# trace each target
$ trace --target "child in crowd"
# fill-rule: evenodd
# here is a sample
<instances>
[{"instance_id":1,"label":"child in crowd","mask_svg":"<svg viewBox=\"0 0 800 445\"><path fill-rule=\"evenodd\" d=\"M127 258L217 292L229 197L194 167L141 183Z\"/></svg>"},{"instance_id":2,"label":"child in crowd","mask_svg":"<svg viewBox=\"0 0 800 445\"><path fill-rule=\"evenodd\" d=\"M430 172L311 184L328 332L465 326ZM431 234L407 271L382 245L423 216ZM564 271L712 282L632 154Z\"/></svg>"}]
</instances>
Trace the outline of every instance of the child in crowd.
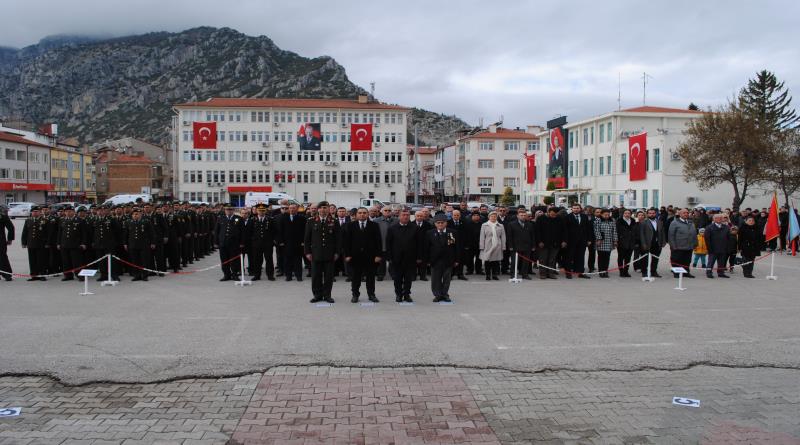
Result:
<instances>
[{"instance_id":1,"label":"child in crowd","mask_svg":"<svg viewBox=\"0 0 800 445\"><path fill-rule=\"evenodd\" d=\"M703 268L707 268L707 264L706 260L708 252L704 236L705 228L700 228L697 237L697 244L693 252L694 256L692 264L692 267L697 267L699 261Z\"/></svg>"}]
</instances>

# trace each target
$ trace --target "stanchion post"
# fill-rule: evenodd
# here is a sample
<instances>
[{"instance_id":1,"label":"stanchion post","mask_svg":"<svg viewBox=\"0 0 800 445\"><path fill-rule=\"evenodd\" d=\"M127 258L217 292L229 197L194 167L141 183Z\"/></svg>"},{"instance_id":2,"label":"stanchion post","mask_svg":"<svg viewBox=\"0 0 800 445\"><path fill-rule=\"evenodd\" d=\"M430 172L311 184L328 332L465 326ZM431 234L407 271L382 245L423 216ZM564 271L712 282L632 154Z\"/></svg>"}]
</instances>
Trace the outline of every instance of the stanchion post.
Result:
<instances>
[{"instance_id":1,"label":"stanchion post","mask_svg":"<svg viewBox=\"0 0 800 445\"><path fill-rule=\"evenodd\" d=\"M252 285L252 281L248 280L245 280L245 276L244 255L240 254L240 270L241 276L240 274L241 279L235 283L235 285L240 286L247 286Z\"/></svg>"},{"instance_id":2,"label":"stanchion post","mask_svg":"<svg viewBox=\"0 0 800 445\"><path fill-rule=\"evenodd\" d=\"M523 281L523 280L518 277L519 270L518 266L519 258L519 253L515 251L515 259L514 266L515 270L514 277L507 280L511 283L519 283Z\"/></svg>"},{"instance_id":3,"label":"stanchion post","mask_svg":"<svg viewBox=\"0 0 800 445\"><path fill-rule=\"evenodd\" d=\"M775 254L773 251L771 255L771 260L770 275L765 278L768 280L777 280L777 276L775 276L774 271L774 264Z\"/></svg>"},{"instance_id":4,"label":"stanchion post","mask_svg":"<svg viewBox=\"0 0 800 445\"><path fill-rule=\"evenodd\" d=\"M107 280L101 282L101 286L115 286L120 282L112 280L112 257L111 253L106 255L107 263Z\"/></svg>"},{"instance_id":5,"label":"stanchion post","mask_svg":"<svg viewBox=\"0 0 800 445\"><path fill-rule=\"evenodd\" d=\"M643 283L644 282L652 282L655 280L654 279L651 275L652 254L648 252L647 255L647 276L642 278Z\"/></svg>"}]
</instances>

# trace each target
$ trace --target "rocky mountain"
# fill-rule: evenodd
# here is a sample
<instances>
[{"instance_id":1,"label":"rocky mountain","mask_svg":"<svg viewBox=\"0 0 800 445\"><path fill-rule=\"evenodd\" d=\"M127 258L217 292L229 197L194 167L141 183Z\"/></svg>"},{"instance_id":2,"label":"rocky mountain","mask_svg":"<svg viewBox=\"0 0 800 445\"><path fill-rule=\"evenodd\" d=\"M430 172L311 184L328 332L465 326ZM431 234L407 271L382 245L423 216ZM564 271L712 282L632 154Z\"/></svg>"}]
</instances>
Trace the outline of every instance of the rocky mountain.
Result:
<instances>
[{"instance_id":1,"label":"rocky mountain","mask_svg":"<svg viewBox=\"0 0 800 445\"><path fill-rule=\"evenodd\" d=\"M203 100L212 97L289 97L354 98L366 91L350 81L343 67L330 57L324 56L310 59L279 48L266 36L251 37L228 28L200 27L177 33L160 32L110 39L70 36L49 37L34 45L20 49L0 47L0 115L34 123L57 122L61 135L77 137L82 144L129 136L164 145L168 144L172 112L171 105L179 102ZM459 119L415 108L411 124L419 123L421 144L443 144L451 142L455 130L467 125Z\"/></svg>"}]
</instances>

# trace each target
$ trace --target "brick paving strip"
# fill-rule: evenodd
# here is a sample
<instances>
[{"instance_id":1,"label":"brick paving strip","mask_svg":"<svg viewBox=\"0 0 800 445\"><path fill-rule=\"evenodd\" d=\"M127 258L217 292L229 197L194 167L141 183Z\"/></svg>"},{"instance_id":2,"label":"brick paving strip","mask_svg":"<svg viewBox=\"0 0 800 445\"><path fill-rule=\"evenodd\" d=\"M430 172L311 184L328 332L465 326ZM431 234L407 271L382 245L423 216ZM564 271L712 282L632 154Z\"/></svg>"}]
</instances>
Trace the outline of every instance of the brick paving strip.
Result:
<instances>
[{"instance_id":1,"label":"brick paving strip","mask_svg":"<svg viewBox=\"0 0 800 445\"><path fill-rule=\"evenodd\" d=\"M650 444L800 444L800 371L791 369L700 367L677 371L613 371L520 373L507 371L440 367L388 368L276 367L262 373L233 378L180 380L150 384L90 384L71 388L45 377L0 377L0 407L23 407L20 417L0 419L0 444L134 444L270 444L382 444L470 443L513 444L545 443ZM671 405L674 395L701 399L700 409Z\"/></svg>"}]
</instances>

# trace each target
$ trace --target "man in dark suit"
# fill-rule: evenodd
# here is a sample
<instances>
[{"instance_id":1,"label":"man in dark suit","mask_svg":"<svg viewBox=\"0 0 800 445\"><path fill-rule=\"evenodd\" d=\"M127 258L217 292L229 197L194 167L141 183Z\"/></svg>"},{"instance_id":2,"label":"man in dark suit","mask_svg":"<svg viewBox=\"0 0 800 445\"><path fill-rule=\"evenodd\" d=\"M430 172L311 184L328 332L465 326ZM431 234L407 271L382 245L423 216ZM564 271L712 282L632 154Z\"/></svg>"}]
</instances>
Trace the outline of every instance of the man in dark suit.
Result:
<instances>
[{"instance_id":1,"label":"man in dark suit","mask_svg":"<svg viewBox=\"0 0 800 445\"><path fill-rule=\"evenodd\" d=\"M713 218L713 222L706 227L704 235L708 252L708 263L706 272L707 278L713 278L713 271L716 263L717 272L719 278L730 278L725 273L728 252L727 247L729 232L729 227L723 223L723 214L715 214Z\"/></svg>"},{"instance_id":2,"label":"man in dark suit","mask_svg":"<svg viewBox=\"0 0 800 445\"><path fill-rule=\"evenodd\" d=\"M289 204L287 212L280 215L277 225L278 229L277 234L278 245L283 248L284 264L283 271L287 281L291 281L294 276L297 281L302 281L302 269L303 246L306 221L304 216L298 214L298 206L295 204Z\"/></svg>"},{"instance_id":3,"label":"man in dark suit","mask_svg":"<svg viewBox=\"0 0 800 445\"><path fill-rule=\"evenodd\" d=\"M464 266L470 261L471 253L470 244L466 242L468 233L468 229L463 218L460 210L456 209L452 211L452 219L448 221L447 227L453 231L460 241L459 245L459 249L457 253L458 265L453 268L453 274L460 280L466 281L468 280L464 274Z\"/></svg>"},{"instance_id":4,"label":"man in dark suit","mask_svg":"<svg viewBox=\"0 0 800 445\"><path fill-rule=\"evenodd\" d=\"M523 279L530 279L531 263L536 243L534 222L528 221L528 212L524 209L518 209L516 220L505 225L508 249L512 254L518 254L526 258L519 257L517 261L517 266L519 273ZM512 268L515 261L512 257Z\"/></svg>"},{"instance_id":5,"label":"man in dark suit","mask_svg":"<svg viewBox=\"0 0 800 445\"><path fill-rule=\"evenodd\" d=\"M128 253L131 262L141 267L147 267L146 265L152 252L155 248L155 232L149 220L142 218L141 210L136 206L132 211L131 218L126 224L123 237L125 241L124 248ZM132 281L148 281L148 272L138 268L135 268L132 273L134 277Z\"/></svg>"},{"instance_id":6,"label":"man in dark suit","mask_svg":"<svg viewBox=\"0 0 800 445\"><path fill-rule=\"evenodd\" d=\"M433 229L433 225L425 219L425 212L421 211L417 211L415 214L415 219L414 223L420 233L420 235L424 240L426 234ZM427 264L422 263L417 266L416 276L417 275L421 281L428 281L427 276Z\"/></svg>"},{"instance_id":7,"label":"man in dark suit","mask_svg":"<svg viewBox=\"0 0 800 445\"><path fill-rule=\"evenodd\" d=\"M422 263L421 233L416 225L410 221L410 211L404 209L400 211L398 222L388 228L386 246L386 256L392 266L390 270L394 284L396 302L412 302L410 295L411 286L418 266Z\"/></svg>"},{"instance_id":8,"label":"man in dark suit","mask_svg":"<svg viewBox=\"0 0 800 445\"><path fill-rule=\"evenodd\" d=\"M39 206L33 206L31 209L31 216L25 222L21 236L21 244L23 248L28 250L29 268L31 275L42 275L47 273L48 258L51 227L47 218L42 216ZM28 281L46 281L46 277L37 277L35 276L28 279ZM0 270L6 270L4 267L0 266ZM0 231L5 231L4 227Z\"/></svg>"},{"instance_id":9,"label":"man in dark suit","mask_svg":"<svg viewBox=\"0 0 800 445\"><path fill-rule=\"evenodd\" d=\"M572 205L572 213L567 216L567 239L568 245L567 250L568 272L577 273L580 278L590 278L584 272L584 259L587 247L591 245L594 239L594 231L592 223L589 219L583 212L580 205L576 203ZM567 273L566 278L571 279L573 274Z\"/></svg>"},{"instance_id":10,"label":"man in dark suit","mask_svg":"<svg viewBox=\"0 0 800 445\"><path fill-rule=\"evenodd\" d=\"M3 278L7 281L12 281L12 271L7 252L8 248L12 243L15 237L15 228L9 217L4 213L0 213L0 271L7 272L2 274Z\"/></svg>"},{"instance_id":11,"label":"man in dark suit","mask_svg":"<svg viewBox=\"0 0 800 445\"><path fill-rule=\"evenodd\" d=\"M143 217L149 220L155 233L154 243L156 247L152 252L150 263L152 268L161 272L166 272L167 268L165 250L165 246L168 240L168 235L169 227L166 219L161 212L157 212L152 203L146 203L144 206L144 213Z\"/></svg>"},{"instance_id":12,"label":"man in dark suit","mask_svg":"<svg viewBox=\"0 0 800 445\"><path fill-rule=\"evenodd\" d=\"M243 225L240 217L234 214L234 208L229 204L224 205L224 215L217 219L214 233L215 245L219 247L219 254L222 265L223 277L219 281L229 281L233 279L238 279L240 274L240 257L232 261L227 261L239 255L243 246Z\"/></svg>"},{"instance_id":13,"label":"man in dark suit","mask_svg":"<svg viewBox=\"0 0 800 445\"><path fill-rule=\"evenodd\" d=\"M92 245L98 258L107 255L114 255L118 244L122 229L118 224L117 220L109 216L109 208L105 206L100 206L98 216L96 216L92 222L93 227L92 234ZM100 276L99 281L106 281L109 279L108 262L102 262L96 265L100 272ZM114 281L119 281L119 265L116 260L112 259L111 264L111 279Z\"/></svg>"},{"instance_id":14,"label":"man in dark suit","mask_svg":"<svg viewBox=\"0 0 800 445\"><path fill-rule=\"evenodd\" d=\"M247 227L250 252L250 257L252 261L251 270L253 276L252 280L257 281L261 279L262 263L266 263L266 271L268 281L275 281L275 274L273 260L273 248L276 230L275 223L272 217L268 215L268 207L265 203L260 203L255 206L256 212L256 216L252 218Z\"/></svg>"},{"instance_id":15,"label":"man in dark suit","mask_svg":"<svg viewBox=\"0 0 800 445\"><path fill-rule=\"evenodd\" d=\"M657 212L655 208L650 208L647 212L647 217L637 226L638 230L638 242L640 250L640 254L652 254L650 261L650 276L660 278L661 276L657 273L658 259L655 257L660 255L662 249L666 243L666 235L664 231L663 224L657 217ZM644 258L642 264L642 277L648 277L647 258Z\"/></svg>"},{"instance_id":16,"label":"man in dark suit","mask_svg":"<svg viewBox=\"0 0 800 445\"><path fill-rule=\"evenodd\" d=\"M535 237L537 241L540 279L557 279L558 272L555 270L556 260L560 250L567 246L567 231L562 219L558 215L558 209L555 207L550 207L545 215L540 216L537 220L535 226L536 233Z\"/></svg>"},{"instance_id":17,"label":"man in dark suit","mask_svg":"<svg viewBox=\"0 0 800 445\"><path fill-rule=\"evenodd\" d=\"M449 289L452 273L452 268L457 265L458 238L454 231L447 229L447 216L439 213L434 219L435 228L426 233L424 244L426 261L431 267L431 289L434 296L433 302L450 302Z\"/></svg>"},{"instance_id":18,"label":"man in dark suit","mask_svg":"<svg viewBox=\"0 0 800 445\"><path fill-rule=\"evenodd\" d=\"M480 213L475 209L470 215L469 219L465 221L462 239L462 244L466 245L465 250L469 252L466 264L467 274L470 275L474 273L478 275L483 274L482 263L480 256L479 244L481 227L483 223Z\"/></svg>"},{"instance_id":19,"label":"man in dark suit","mask_svg":"<svg viewBox=\"0 0 800 445\"><path fill-rule=\"evenodd\" d=\"M379 225L368 219L368 212L366 208L362 207L357 210L356 220L349 223L343 235L343 250L345 257L345 262L351 266L351 286L352 296L351 303L357 303L360 295L360 288L362 277L366 282L366 289L370 302L379 302L375 295L375 272L378 265L381 261L382 251L382 243Z\"/></svg>"},{"instance_id":20,"label":"man in dark suit","mask_svg":"<svg viewBox=\"0 0 800 445\"><path fill-rule=\"evenodd\" d=\"M346 208L344 207L338 207L336 210L336 223L340 233L343 237L348 225L351 221L351 219ZM344 257L343 252L339 252L339 256L335 263L335 267L334 276L338 276L339 273L346 277L347 282L351 281L350 265L344 262Z\"/></svg>"},{"instance_id":21,"label":"man in dark suit","mask_svg":"<svg viewBox=\"0 0 800 445\"><path fill-rule=\"evenodd\" d=\"M632 217L630 210L624 209L622 213L622 217L616 221L618 238L617 259L617 263L620 273L620 277L631 277L629 270L632 254L637 242L637 223Z\"/></svg>"},{"instance_id":22,"label":"man in dark suit","mask_svg":"<svg viewBox=\"0 0 800 445\"><path fill-rule=\"evenodd\" d=\"M74 269L82 265L82 256L89 244L88 233L84 222L75 217L75 210L71 207L64 208L65 216L59 221L59 230L57 240L57 247L61 254L62 262L62 270L65 274L61 281L69 281L74 279Z\"/></svg>"},{"instance_id":23,"label":"man in dark suit","mask_svg":"<svg viewBox=\"0 0 800 445\"><path fill-rule=\"evenodd\" d=\"M335 303L331 295L332 291L334 264L341 250L341 241L338 227L335 221L329 214L329 210L327 201L319 202L318 216L308 221L305 226L304 241L303 245L305 256L311 264L312 286L313 297L309 302L314 303L322 301L330 303Z\"/></svg>"}]
</instances>

